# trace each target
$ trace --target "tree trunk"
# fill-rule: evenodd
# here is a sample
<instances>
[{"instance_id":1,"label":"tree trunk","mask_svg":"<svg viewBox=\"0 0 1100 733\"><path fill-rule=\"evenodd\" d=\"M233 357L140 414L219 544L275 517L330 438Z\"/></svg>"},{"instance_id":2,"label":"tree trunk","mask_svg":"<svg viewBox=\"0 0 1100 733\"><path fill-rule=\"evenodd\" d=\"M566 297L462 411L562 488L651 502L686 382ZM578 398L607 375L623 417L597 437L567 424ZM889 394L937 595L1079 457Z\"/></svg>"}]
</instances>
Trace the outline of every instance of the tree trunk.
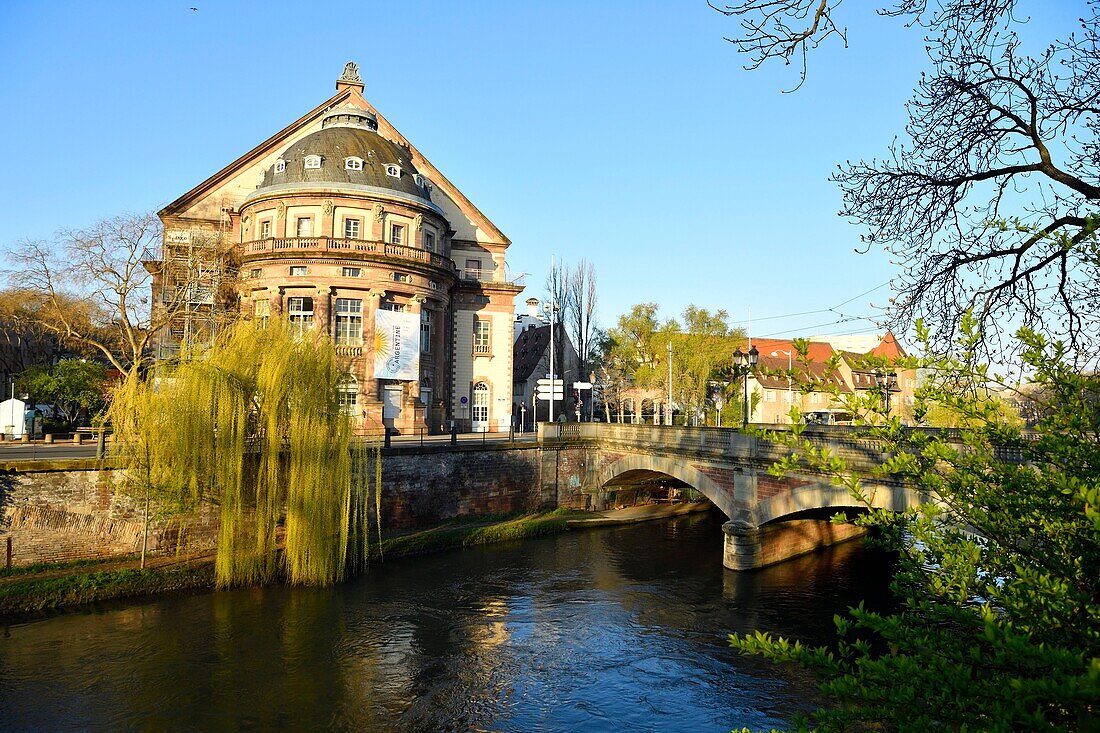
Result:
<instances>
[{"instance_id":1,"label":"tree trunk","mask_svg":"<svg viewBox=\"0 0 1100 733\"><path fill-rule=\"evenodd\" d=\"M149 515L150 497L147 490L144 512L143 531L143 536L140 565L141 569L145 569L146 565L146 556L148 540L148 527Z\"/></svg>"}]
</instances>

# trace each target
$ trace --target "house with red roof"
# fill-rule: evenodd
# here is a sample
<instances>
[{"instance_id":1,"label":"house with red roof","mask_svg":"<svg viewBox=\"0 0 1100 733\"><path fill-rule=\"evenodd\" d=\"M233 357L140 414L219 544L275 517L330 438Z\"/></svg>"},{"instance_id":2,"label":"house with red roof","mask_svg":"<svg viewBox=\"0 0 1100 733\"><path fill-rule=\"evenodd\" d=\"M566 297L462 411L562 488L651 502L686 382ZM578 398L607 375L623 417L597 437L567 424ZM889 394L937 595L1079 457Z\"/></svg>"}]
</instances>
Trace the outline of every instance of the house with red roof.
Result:
<instances>
[{"instance_id":1,"label":"house with red roof","mask_svg":"<svg viewBox=\"0 0 1100 733\"><path fill-rule=\"evenodd\" d=\"M891 415L904 415L912 405L916 382L915 370L882 368L882 360L892 361L905 357L906 353L890 331L882 335L816 336L809 339L802 354L792 340L767 338L750 340L759 353L758 365L748 379L751 408L750 422L782 424L790 422L791 407L795 406L804 415L812 415L822 422L847 422L853 418L843 405L846 396L880 391Z\"/></svg>"}]
</instances>

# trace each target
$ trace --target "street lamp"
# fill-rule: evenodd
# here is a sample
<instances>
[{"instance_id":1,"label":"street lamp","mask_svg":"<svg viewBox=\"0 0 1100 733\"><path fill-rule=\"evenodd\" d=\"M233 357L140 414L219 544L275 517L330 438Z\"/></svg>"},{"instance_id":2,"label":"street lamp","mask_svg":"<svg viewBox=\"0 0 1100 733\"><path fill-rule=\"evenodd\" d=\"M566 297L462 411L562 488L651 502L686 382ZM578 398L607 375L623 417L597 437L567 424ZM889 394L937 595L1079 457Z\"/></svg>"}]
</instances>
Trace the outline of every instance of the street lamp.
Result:
<instances>
[{"instance_id":1,"label":"street lamp","mask_svg":"<svg viewBox=\"0 0 1100 733\"><path fill-rule=\"evenodd\" d=\"M792 379L791 374L793 370L793 356L791 351L783 350L778 350L771 352L771 356L776 357L781 353L788 355L788 371L787 375L788 387L788 414L793 405Z\"/></svg>"},{"instance_id":2,"label":"street lamp","mask_svg":"<svg viewBox=\"0 0 1100 733\"><path fill-rule=\"evenodd\" d=\"M665 424L671 426L672 424L672 364L673 350L671 341L667 343L668 363L667 399L666 412L666 417Z\"/></svg>"},{"instance_id":3,"label":"street lamp","mask_svg":"<svg viewBox=\"0 0 1100 733\"><path fill-rule=\"evenodd\" d=\"M897 384L897 376L896 372L877 369L875 373L879 385L884 391L885 407L886 417L889 418L890 414L890 398L891 392Z\"/></svg>"},{"instance_id":4,"label":"street lamp","mask_svg":"<svg viewBox=\"0 0 1100 733\"><path fill-rule=\"evenodd\" d=\"M734 353L734 358L735 376L739 376L743 378L744 382L744 397L742 423L742 429L747 428L749 417L749 404L747 378L754 370L758 363L759 357L759 350L753 345L748 353L742 352L739 346Z\"/></svg>"},{"instance_id":5,"label":"street lamp","mask_svg":"<svg viewBox=\"0 0 1100 733\"><path fill-rule=\"evenodd\" d=\"M724 399L722 391L723 385L719 382L708 382L710 398L716 409L716 426L721 428L722 422L721 416L724 403Z\"/></svg>"}]
</instances>

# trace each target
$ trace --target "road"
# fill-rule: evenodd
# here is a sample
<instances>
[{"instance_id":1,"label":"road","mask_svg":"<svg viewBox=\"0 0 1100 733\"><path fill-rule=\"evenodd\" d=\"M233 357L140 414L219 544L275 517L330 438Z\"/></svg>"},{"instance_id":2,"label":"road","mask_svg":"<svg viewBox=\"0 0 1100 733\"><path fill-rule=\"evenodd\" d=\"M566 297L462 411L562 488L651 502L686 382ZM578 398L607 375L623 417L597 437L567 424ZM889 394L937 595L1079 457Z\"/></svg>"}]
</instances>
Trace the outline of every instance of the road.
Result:
<instances>
[{"instance_id":1,"label":"road","mask_svg":"<svg viewBox=\"0 0 1100 733\"><path fill-rule=\"evenodd\" d=\"M79 446L68 443L45 444L40 442L31 444L13 443L0 444L0 461L13 460L54 460L61 459L94 458L96 454L96 445L93 441ZM435 446L449 444L450 434L442 435L426 435L394 436L391 441L394 447L422 444ZM496 444L509 442L509 436L504 433L493 433L483 434L458 434L458 441L463 444L474 443ZM537 433L528 432L515 435L514 442L523 443L534 442Z\"/></svg>"}]
</instances>

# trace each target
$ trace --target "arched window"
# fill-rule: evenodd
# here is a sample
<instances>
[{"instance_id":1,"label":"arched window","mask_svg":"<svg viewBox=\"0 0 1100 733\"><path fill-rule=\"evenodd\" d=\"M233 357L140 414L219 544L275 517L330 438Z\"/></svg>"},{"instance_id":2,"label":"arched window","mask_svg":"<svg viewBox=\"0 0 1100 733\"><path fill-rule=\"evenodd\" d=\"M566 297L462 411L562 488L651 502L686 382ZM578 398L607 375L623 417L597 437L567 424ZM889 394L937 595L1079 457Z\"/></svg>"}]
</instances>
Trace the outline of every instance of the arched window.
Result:
<instances>
[{"instance_id":1,"label":"arched window","mask_svg":"<svg viewBox=\"0 0 1100 733\"><path fill-rule=\"evenodd\" d=\"M350 374L346 374L340 381L337 386L337 402L340 409L345 415L354 416L358 416L357 405L359 386L355 377Z\"/></svg>"},{"instance_id":2,"label":"arched window","mask_svg":"<svg viewBox=\"0 0 1100 733\"><path fill-rule=\"evenodd\" d=\"M430 377L424 376L420 381L420 385L419 390L421 403L426 406L431 406L433 393L432 381Z\"/></svg>"},{"instance_id":3,"label":"arched window","mask_svg":"<svg viewBox=\"0 0 1100 733\"><path fill-rule=\"evenodd\" d=\"M363 159L358 157L351 156L345 159L345 169L358 171L363 169Z\"/></svg>"},{"instance_id":4,"label":"arched window","mask_svg":"<svg viewBox=\"0 0 1100 733\"><path fill-rule=\"evenodd\" d=\"M306 156L304 159L304 169L321 169L322 159L320 155L312 154Z\"/></svg>"}]
</instances>

